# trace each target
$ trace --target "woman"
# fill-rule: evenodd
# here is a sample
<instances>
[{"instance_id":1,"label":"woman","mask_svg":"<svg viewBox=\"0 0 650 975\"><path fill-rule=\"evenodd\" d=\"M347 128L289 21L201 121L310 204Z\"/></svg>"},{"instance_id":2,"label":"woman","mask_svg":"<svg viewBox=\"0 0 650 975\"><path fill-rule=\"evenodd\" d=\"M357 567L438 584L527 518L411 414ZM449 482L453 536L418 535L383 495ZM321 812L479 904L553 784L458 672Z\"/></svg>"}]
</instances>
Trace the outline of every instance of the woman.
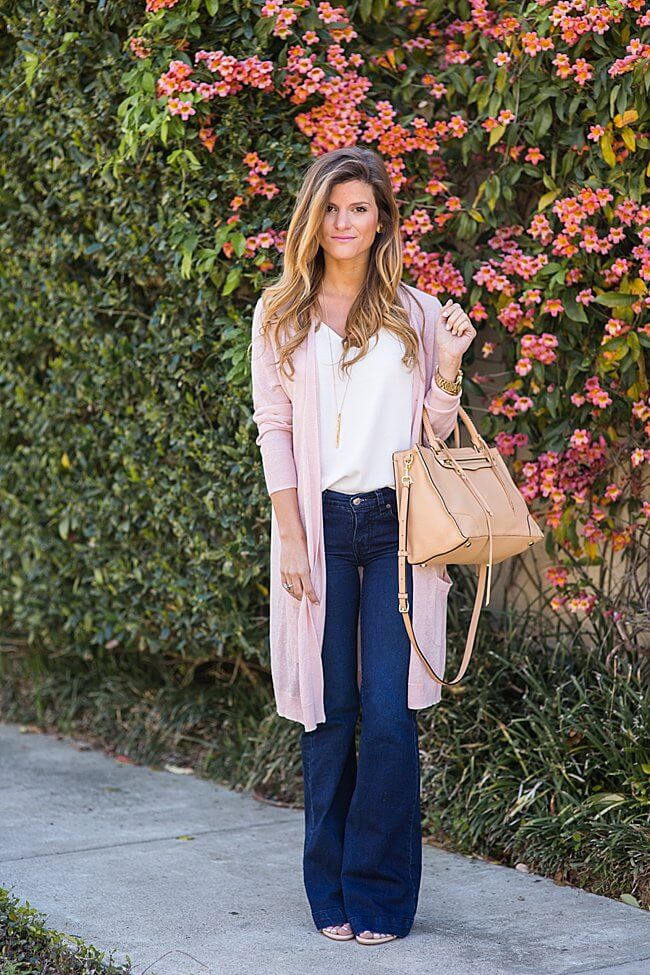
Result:
<instances>
[{"instance_id":1,"label":"woman","mask_svg":"<svg viewBox=\"0 0 650 975\"><path fill-rule=\"evenodd\" d=\"M398 209L382 158L369 148L347 147L319 156L305 176L288 230L282 276L258 299L253 318L252 353L253 402L267 490L272 502L270 624L271 670L278 714L303 723L301 739L305 805L304 882L315 927L331 939L377 944L408 935L415 917L421 874L420 775L416 710L439 701L441 686L432 680L411 644L398 608L398 526L392 454L420 440L422 409L427 408L434 432L445 440L454 429L461 395L461 359L476 333L463 309L400 282L403 268ZM452 582L443 565L413 566L407 563L407 587L414 630L438 674L444 669L447 595ZM362 719L358 758L354 739L359 711Z\"/></svg>"}]
</instances>

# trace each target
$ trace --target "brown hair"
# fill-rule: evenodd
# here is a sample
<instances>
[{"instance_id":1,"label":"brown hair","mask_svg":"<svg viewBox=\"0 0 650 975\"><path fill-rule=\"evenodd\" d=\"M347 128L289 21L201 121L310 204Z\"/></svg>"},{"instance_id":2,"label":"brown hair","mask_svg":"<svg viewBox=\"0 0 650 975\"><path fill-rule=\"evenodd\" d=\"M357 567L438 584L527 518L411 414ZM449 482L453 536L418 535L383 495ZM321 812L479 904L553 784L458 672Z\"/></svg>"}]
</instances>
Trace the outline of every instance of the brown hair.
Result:
<instances>
[{"instance_id":1,"label":"brown hair","mask_svg":"<svg viewBox=\"0 0 650 975\"><path fill-rule=\"evenodd\" d=\"M305 339L318 304L318 293L325 270L324 254L317 238L332 189L338 183L360 180L371 186L378 209L381 228L372 244L367 277L349 312L343 348L345 354L350 347L359 347L359 354L343 364L346 371L368 351L370 338L384 326L401 340L405 349L403 360L408 369L418 362L418 340L399 295L403 264L398 209L387 170L381 156L371 148L352 146L327 152L316 159L307 170L298 194L287 233L282 275L265 289L263 297L263 323L260 330L266 336L270 330L279 357L278 363L290 379L293 375L292 353ZM286 373L285 364L290 365L291 373ZM402 287L402 293L411 297Z\"/></svg>"}]
</instances>

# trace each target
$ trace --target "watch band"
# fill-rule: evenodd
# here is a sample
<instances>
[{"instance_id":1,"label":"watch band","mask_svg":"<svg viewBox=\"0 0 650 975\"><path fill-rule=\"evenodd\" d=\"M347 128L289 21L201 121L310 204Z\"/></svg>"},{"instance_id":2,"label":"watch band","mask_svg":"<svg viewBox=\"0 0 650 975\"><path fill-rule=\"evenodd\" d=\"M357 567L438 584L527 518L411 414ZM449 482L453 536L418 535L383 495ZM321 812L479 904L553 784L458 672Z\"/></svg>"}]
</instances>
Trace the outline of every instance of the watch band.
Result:
<instances>
[{"instance_id":1,"label":"watch band","mask_svg":"<svg viewBox=\"0 0 650 975\"><path fill-rule=\"evenodd\" d=\"M449 380L442 376L436 363L435 378L437 385L445 391L453 395L456 395L461 392L463 374L462 369L459 368L455 381Z\"/></svg>"}]
</instances>

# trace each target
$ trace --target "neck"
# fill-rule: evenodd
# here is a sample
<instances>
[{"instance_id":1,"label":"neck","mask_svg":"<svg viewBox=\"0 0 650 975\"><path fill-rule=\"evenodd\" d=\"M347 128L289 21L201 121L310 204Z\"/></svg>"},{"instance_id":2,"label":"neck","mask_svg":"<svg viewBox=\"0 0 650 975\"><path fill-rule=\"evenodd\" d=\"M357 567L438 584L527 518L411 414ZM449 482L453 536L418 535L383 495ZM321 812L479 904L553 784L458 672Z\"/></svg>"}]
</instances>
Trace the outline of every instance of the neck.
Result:
<instances>
[{"instance_id":1,"label":"neck","mask_svg":"<svg viewBox=\"0 0 650 975\"><path fill-rule=\"evenodd\" d=\"M324 294L354 300L359 293L367 277L368 267L368 261L338 261L327 258L325 270L321 285L321 289Z\"/></svg>"}]
</instances>

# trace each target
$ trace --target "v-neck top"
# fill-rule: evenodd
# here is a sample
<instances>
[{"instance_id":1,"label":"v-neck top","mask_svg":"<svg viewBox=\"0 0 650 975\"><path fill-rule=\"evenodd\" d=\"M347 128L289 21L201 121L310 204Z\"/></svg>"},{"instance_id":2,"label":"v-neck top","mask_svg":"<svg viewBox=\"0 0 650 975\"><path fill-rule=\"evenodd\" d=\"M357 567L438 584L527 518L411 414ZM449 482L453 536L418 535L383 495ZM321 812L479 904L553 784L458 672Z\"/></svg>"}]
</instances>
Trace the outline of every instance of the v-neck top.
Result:
<instances>
[{"instance_id":1,"label":"v-neck top","mask_svg":"<svg viewBox=\"0 0 650 975\"><path fill-rule=\"evenodd\" d=\"M395 487L392 455L394 451L408 449L411 445L413 370L408 369L402 360L405 351L402 340L383 327L370 339L368 352L351 367L349 378L339 367L343 352L343 338L322 320L315 332L319 393L321 477L321 491L329 489L351 494L370 491L385 486ZM337 410L341 412L339 443L336 447ZM357 353L353 347L347 354L348 361Z\"/></svg>"}]
</instances>

